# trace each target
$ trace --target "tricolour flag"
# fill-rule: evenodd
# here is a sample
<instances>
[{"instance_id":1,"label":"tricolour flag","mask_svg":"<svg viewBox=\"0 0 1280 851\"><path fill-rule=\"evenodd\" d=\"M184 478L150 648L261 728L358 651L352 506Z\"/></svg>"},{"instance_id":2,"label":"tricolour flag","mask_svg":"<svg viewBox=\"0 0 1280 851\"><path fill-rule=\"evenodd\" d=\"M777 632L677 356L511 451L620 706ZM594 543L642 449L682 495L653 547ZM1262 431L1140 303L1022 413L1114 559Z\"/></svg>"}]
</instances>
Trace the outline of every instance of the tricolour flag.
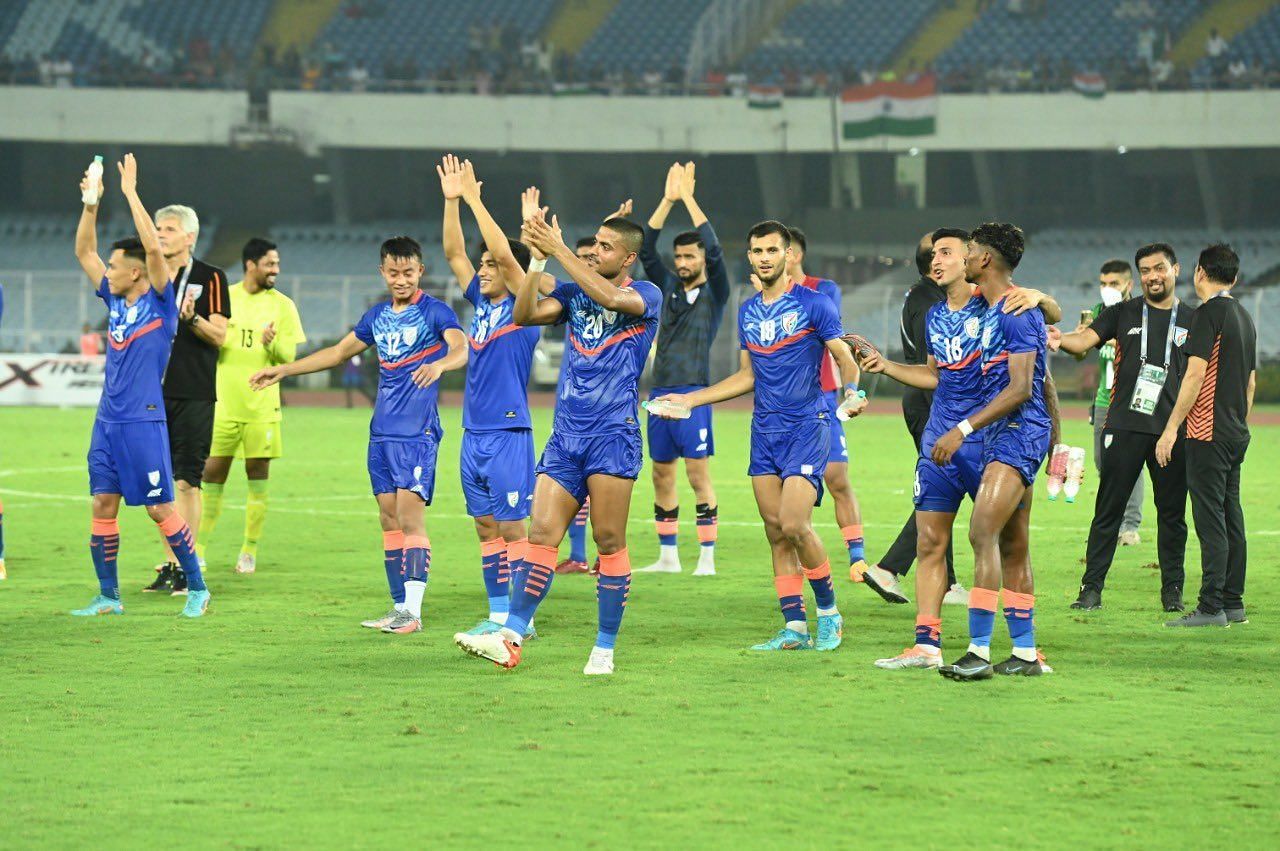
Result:
<instances>
[{"instance_id":1,"label":"tricolour flag","mask_svg":"<svg viewBox=\"0 0 1280 851\"><path fill-rule=\"evenodd\" d=\"M846 88L841 95L840 112L841 137L845 140L855 140L878 136L924 136L936 133L936 84L934 76L925 76L913 82L887 81Z\"/></svg>"},{"instance_id":2,"label":"tricolour flag","mask_svg":"<svg viewBox=\"0 0 1280 851\"><path fill-rule=\"evenodd\" d=\"M1088 98L1097 99L1104 97L1107 91L1106 80L1100 73L1076 73L1073 78L1073 85L1076 92Z\"/></svg>"},{"instance_id":3,"label":"tricolour flag","mask_svg":"<svg viewBox=\"0 0 1280 851\"><path fill-rule=\"evenodd\" d=\"M783 92L780 86L774 85L751 85L748 89L747 97L748 107L755 109L776 109L782 107Z\"/></svg>"}]
</instances>

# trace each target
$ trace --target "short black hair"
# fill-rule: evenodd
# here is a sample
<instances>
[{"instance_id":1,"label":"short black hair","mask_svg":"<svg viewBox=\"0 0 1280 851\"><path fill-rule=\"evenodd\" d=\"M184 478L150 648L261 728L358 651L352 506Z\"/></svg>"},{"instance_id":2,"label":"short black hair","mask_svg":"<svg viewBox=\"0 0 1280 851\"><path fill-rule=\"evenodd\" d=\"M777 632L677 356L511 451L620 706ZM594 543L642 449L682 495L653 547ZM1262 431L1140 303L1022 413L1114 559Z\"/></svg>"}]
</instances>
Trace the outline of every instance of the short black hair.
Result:
<instances>
[{"instance_id":1,"label":"short black hair","mask_svg":"<svg viewBox=\"0 0 1280 851\"><path fill-rule=\"evenodd\" d=\"M1025 236L1022 229L1010 223L994 222L985 222L973 230L970 237L972 241L989 248L1000 255L1008 269L1012 271L1018 266L1025 249Z\"/></svg>"},{"instance_id":2,"label":"short black hair","mask_svg":"<svg viewBox=\"0 0 1280 851\"><path fill-rule=\"evenodd\" d=\"M523 271L524 269L527 273L531 259L531 253L529 247L516 240L508 239L509 247L516 261Z\"/></svg>"},{"instance_id":3,"label":"short black hair","mask_svg":"<svg viewBox=\"0 0 1280 851\"><path fill-rule=\"evenodd\" d=\"M781 235L784 247L790 247L791 241L790 230L783 224L775 220L766 220L758 223L751 228L748 233L748 246L752 239L761 238L771 234Z\"/></svg>"},{"instance_id":4,"label":"short black hair","mask_svg":"<svg viewBox=\"0 0 1280 851\"><path fill-rule=\"evenodd\" d=\"M696 230L682 232L673 239L673 247L677 247L693 245L705 251L705 245L701 236Z\"/></svg>"},{"instance_id":5,"label":"short black hair","mask_svg":"<svg viewBox=\"0 0 1280 851\"><path fill-rule=\"evenodd\" d=\"M380 250L380 260L384 261L389 257L400 259L415 259L420 262L422 258L422 249L419 242L408 236L402 236L391 237L382 243Z\"/></svg>"},{"instance_id":6,"label":"short black hair","mask_svg":"<svg viewBox=\"0 0 1280 851\"><path fill-rule=\"evenodd\" d=\"M253 237L245 243L242 249L242 266L247 269L247 264L251 261L257 263L269 252L278 249L277 244L266 239L258 237Z\"/></svg>"},{"instance_id":7,"label":"short black hair","mask_svg":"<svg viewBox=\"0 0 1280 851\"><path fill-rule=\"evenodd\" d=\"M595 236L586 236L578 239L575 245L576 250L586 247L591 247L595 245L596 241Z\"/></svg>"},{"instance_id":8,"label":"short black hair","mask_svg":"<svg viewBox=\"0 0 1280 851\"><path fill-rule=\"evenodd\" d=\"M1100 269L1100 274L1122 274L1132 278L1132 268L1128 262L1122 259L1114 258L1103 263Z\"/></svg>"},{"instance_id":9,"label":"short black hair","mask_svg":"<svg viewBox=\"0 0 1280 851\"><path fill-rule=\"evenodd\" d=\"M970 236L969 232L959 228L943 227L934 231L931 236L932 242L936 244L937 241L944 238L953 238L958 239L962 244L966 244L970 241Z\"/></svg>"},{"instance_id":10,"label":"short black hair","mask_svg":"<svg viewBox=\"0 0 1280 851\"><path fill-rule=\"evenodd\" d=\"M128 237L115 241L111 246L111 251L121 250L124 256L142 263L146 264L146 251L141 241L138 237Z\"/></svg>"},{"instance_id":11,"label":"short black hair","mask_svg":"<svg viewBox=\"0 0 1280 851\"><path fill-rule=\"evenodd\" d=\"M1170 244L1160 242L1147 244L1141 247L1136 251L1134 261L1135 267L1140 265L1141 261L1147 257L1157 254L1164 254L1172 265L1177 265L1177 260L1174 250Z\"/></svg>"},{"instance_id":12,"label":"short black hair","mask_svg":"<svg viewBox=\"0 0 1280 851\"><path fill-rule=\"evenodd\" d=\"M921 277L929 277L932 258L932 232L924 234L917 243L915 254L915 261L917 269ZM929 240L929 246L925 246L925 240Z\"/></svg>"},{"instance_id":13,"label":"short black hair","mask_svg":"<svg viewBox=\"0 0 1280 851\"><path fill-rule=\"evenodd\" d=\"M805 233L800 228L796 227L788 226L788 236L792 245L798 245L801 253L807 253L807 239Z\"/></svg>"},{"instance_id":14,"label":"short black hair","mask_svg":"<svg viewBox=\"0 0 1280 851\"><path fill-rule=\"evenodd\" d=\"M638 252L642 246L644 232L641 226L623 217L611 217L602 223L602 227L613 231L619 235L628 251Z\"/></svg>"},{"instance_id":15,"label":"short black hair","mask_svg":"<svg viewBox=\"0 0 1280 851\"><path fill-rule=\"evenodd\" d=\"M1207 247L1200 253L1197 264L1211 281L1221 284L1231 285L1236 281L1239 271L1239 257L1229 244L1223 243L1216 243Z\"/></svg>"}]
</instances>

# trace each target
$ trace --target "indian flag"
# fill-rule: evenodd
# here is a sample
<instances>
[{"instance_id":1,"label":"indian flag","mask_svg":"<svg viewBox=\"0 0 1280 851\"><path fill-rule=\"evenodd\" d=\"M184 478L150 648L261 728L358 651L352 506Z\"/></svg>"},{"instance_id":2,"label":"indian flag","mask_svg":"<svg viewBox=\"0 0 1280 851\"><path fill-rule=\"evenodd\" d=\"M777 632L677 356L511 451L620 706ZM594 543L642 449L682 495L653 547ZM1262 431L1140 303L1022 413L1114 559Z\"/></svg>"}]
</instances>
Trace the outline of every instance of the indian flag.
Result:
<instances>
[{"instance_id":1,"label":"indian flag","mask_svg":"<svg viewBox=\"0 0 1280 851\"><path fill-rule=\"evenodd\" d=\"M751 85L748 89L747 97L748 107L755 109L774 109L781 108L783 99L783 92L780 86L774 85Z\"/></svg>"},{"instance_id":2,"label":"indian flag","mask_svg":"<svg viewBox=\"0 0 1280 851\"><path fill-rule=\"evenodd\" d=\"M882 81L863 86L848 87L842 92L839 112L842 140L856 140L879 136L924 136L936 133L936 84L934 76L924 76L914 82Z\"/></svg>"},{"instance_id":3,"label":"indian flag","mask_svg":"<svg viewBox=\"0 0 1280 851\"><path fill-rule=\"evenodd\" d=\"M1073 85L1076 92L1088 98L1099 99L1105 96L1107 90L1106 79L1099 73L1076 73L1073 78Z\"/></svg>"}]
</instances>

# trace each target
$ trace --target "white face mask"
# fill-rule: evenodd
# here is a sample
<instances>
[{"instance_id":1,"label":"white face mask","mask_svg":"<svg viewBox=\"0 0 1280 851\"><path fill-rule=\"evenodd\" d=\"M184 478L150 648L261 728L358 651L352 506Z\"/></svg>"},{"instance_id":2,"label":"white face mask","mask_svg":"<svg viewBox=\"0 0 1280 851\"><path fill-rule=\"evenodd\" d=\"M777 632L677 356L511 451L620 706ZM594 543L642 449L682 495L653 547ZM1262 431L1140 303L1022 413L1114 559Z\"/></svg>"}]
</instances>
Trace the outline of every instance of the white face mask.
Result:
<instances>
[{"instance_id":1,"label":"white face mask","mask_svg":"<svg viewBox=\"0 0 1280 851\"><path fill-rule=\"evenodd\" d=\"M1101 300L1104 306L1107 307L1117 304L1123 300L1123 295L1121 291L1112 287L1102 286L1100 289Z\"/></svg>"}]
</instances>

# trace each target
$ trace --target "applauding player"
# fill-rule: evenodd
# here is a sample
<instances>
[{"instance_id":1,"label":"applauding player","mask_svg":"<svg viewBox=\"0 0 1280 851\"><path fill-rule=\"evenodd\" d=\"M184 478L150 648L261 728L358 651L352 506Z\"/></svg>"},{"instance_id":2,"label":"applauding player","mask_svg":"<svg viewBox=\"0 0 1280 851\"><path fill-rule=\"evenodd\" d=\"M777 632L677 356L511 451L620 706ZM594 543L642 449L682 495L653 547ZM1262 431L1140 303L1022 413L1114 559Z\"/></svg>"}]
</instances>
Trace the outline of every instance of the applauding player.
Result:
<instances>
[{"instance_id":1,"label":"applauding player","mask_svg":"<svg viewBox=\"0 0 1280 851\"><path fill-rule=\"evenodd\" d=\"M565 245L556 220L546 223L544 210L525 220L524 237L536 255L516 299L514 320L523 326L568 322L565 351L569 362L550 437L538 465L528 549L523 564L512 568L512 609L501 632L455 637L462 650L510 669L520 663L522 635L553 581L559 545L581 504L590 494L592 532L600 558L597 585L599 628L584 674L606 676L614 671L614 648L632 578L626 543L626 525L633 486L642 466L642 446L637 419L639 377L655 334L662 295L651 282L632 280L628 273L635 262L644 232L626 218L610 217L597 231L594 267L583 262ZM538 299L537 288L546 257L554 257L574 280L558 285L549 298Z\"/></svg>"},{"instance_id":2,"label":"applauding player","mask_svg":"<svg viewBox=\"0 0 1280 851\"><path fill-rule=\"evenodd\" d=\"M770 641L754 646L756 650L836 649L842 641L842 620L837 607L829 562L822 543L810 524L813 506L820 502L831 436L830 415L819 382L820 361L828 350L834 355L846 385L845 398L856 398L856 391L848 387L859 373L848 347L840 341L842 330L836 308L829 297L792 283L785 274L790 245L789 230L777 221L765 221L754 226L748 233L748 257L762 290L742 304L739 313L740 371L715 385L686 395L669 395L660 398L671 405L689 408L731 399L755 390L749 475L772 554L775 584L785 626ZM818 607L818 635L816 644L809 634L803 599L803 578L809 579Z\"/></svg>"},{"instance_id":3,"label":"applauding player","mask_svg":"<svg viewBox=\"0 0 1280 851\"><path fill-rule=\"evenodd\" d=\"M211 598L202 578L189 527L175 509L162 380L178 318L177 302L155 227L137 193L137 164L131 153L118 165L122 192L128 202L139 237L114 242L108 263L104 265L97 252L96 223L99 204L85 206L76 232L75 255L108 310L108 342L105 382L95 421L88 458L92 504L91 554L99 582L99 594L84 608L71 612L78 617L124 613L118 587L119 507L122 497L127 505L143 505L164 536L185 576L189 593L181 615L193 618L203 616ZM96 192L100 202L104 187L99 180ZM89 188L87 175L81 184L81 193Z\"/></svg>"},{"instance_id":4,"label":"applauding player","mask_svg":"<svg viewBox=\"0 0 1280 851\"><path fill-rule=\"evenodd\" d=\"M372 307L340 342L296 361L263 369L249 379L257 391L275 384L285 377L335 369L372 345L376 348L380 366L378 392L371 424L367 463L383 533L384 564L393 606L384 616L363 622L362 626L400 634L421 631L421 606L430 567L430 545L425 531L424 506L431 504L441 428L437 410L438 380L443 372L463 367L467 361L467 342L452 308L418 289L423 270L421 245L404 235L383 242L379 268L391 298Z\"/></svg>"}]
</instances>

